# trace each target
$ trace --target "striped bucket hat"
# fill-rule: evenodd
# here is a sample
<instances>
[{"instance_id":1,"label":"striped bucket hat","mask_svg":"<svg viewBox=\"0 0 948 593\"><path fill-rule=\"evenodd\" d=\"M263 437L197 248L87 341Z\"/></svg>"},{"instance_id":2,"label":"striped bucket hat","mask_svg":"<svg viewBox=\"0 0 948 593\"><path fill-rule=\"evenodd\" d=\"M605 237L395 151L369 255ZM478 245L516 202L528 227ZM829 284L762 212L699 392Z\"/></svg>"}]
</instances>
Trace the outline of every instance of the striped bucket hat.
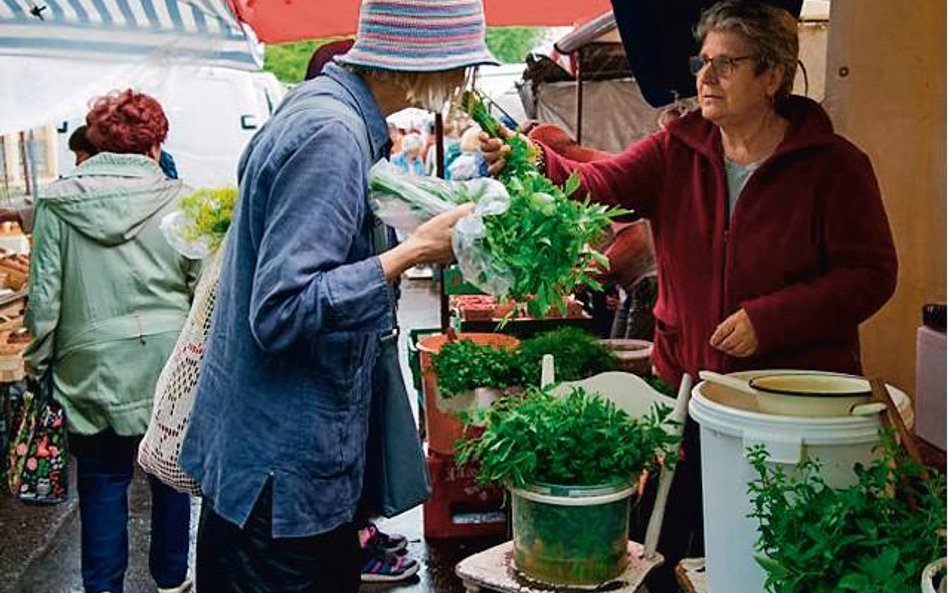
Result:
<instances>
[{"instance_id":1,"label":"striped bucket hat","mask_svg":"<svg viewBox=\"0 0 948 593\"><path fill-rule=\"evenodd\" d=\"M339 63L386 70L413 72L434 72L484 64L498 64L487 49L485 42L485 19L481 0L362 0L356 41L351 50L335 59Z\"/></svg>"}]
</instances>

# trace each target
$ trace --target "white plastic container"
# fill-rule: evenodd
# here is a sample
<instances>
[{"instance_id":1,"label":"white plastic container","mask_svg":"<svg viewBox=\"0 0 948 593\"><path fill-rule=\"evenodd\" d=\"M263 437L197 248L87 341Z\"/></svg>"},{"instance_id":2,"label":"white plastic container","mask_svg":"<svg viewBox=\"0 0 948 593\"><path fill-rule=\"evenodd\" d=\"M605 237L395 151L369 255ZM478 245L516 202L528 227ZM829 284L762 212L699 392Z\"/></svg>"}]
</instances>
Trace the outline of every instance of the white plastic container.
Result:
<instances>
[{"instance_id":1,"label":"white plastic container","mask_svg":"<svg viewBox=\"0 0 948 593\"><path fill-rule=\"evenodd\" d=\"M748 447L759 444L766 445L773 462L791 467L804 458L819 458L823 465L823 476L832 487L844 487L856 482L852 467L856 462L869 463L872 458L872 449L879 441L880 416L827 417L820 418L768 415L759 412L754 398L708 382L700 382L693 390L689 410L691 417L700 425L706 562L709 593L762 593L766 576L754 559L757 521L746 516L752 511L746 485L757 477L744 455ZM910 400L901 390L888 386L907 426L911 428L914 418ZM735 377L749 379L758 374L775 371L734 373Z\"/></svg>"}]
</instances>

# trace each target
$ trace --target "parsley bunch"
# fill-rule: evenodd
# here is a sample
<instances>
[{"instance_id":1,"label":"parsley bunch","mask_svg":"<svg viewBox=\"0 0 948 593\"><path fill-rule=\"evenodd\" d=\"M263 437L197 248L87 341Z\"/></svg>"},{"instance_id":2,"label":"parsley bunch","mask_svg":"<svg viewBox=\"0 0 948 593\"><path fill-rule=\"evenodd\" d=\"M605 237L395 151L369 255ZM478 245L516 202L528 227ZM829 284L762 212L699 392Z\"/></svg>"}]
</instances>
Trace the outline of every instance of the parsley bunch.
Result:
<instances>
[{"instance_id":1,"label":"parsley bunch","mask_svg":"<svg viewBox=\"0 0 948 593\"><path fill-rule=\"evenodd\" d=\"M659 454L670 454L679 441L661 426L670 411L667 407L653 409L646 417L632 418L610 400L577 387L567 396L554 396L549 389L530 388L523 396L512 396L501 399L488 408L474 411L466 420L477 425L485 425L485 431L479 438L459 441L457 459L460 464L475 462L480 464L478 478L485 482L499 482L512 487L522 487L530 483L544 483L579 486L634 482L643 470L657 468Z\"/></svg>"},{"instance_id":2,"label":"parsley bunch","mask_svg":"<svg viewBox=\"0 0 948 593\"><path fill-rule=\"evenodd\" d=\"M748 485L753 509L751 515L759 521L757 548L762 554L756 558L767 574L765 588L768 593L833 593L840 592L917 593L920 575L927 564L945 555L944 529L946 521L945 475L933 473L929 481L920 480L922 468L910 459L903 459L891 430L884 434L879 457L869 466L855 465L857 484L843 489L830 488L820 473L820 463L811 459L803 460L792 474L768 463L767 451L761 446L750 449L749 458L759 477Z\"/></svg>"},{"instance_id":3,"label":"parsley bunch","mask_svg":"<svg viewBox=\"0 0 948 593\"><path fill-rule=\"evenodd\" d=\"M534 316L542 316L553 306L565 314L564 296L572 293L580 283L601 291L601 285L586 272L596 264L608 270L608 259L591 247L601 240L615 217L628 214L626 210L601 206L568 198L581 186L577 175L571 176L563 187L557 186L537 170L538 150L520 135L503 139L511 149L506 158L506 166L499 176L510 196L509 208L501 214L485 216L483 220L486 229L483 244L499 268L509 270L514 282L508 294L496 296L527 303L528 312ZM501 137L500 125L474 93L468 93L462 103L464 109L483 130L493 137Z\"/></svg>"},{"instance_id":4,"label":"parsley bunch","mask_svg":"<svg viewBox=\"0 0 948 593\"><path fill-rule=\"evenodd\" d=\"M467 339L463 339L444 344L438 353L432 355L432 365L438 377L438 391L440 396L447 399L479 387L490 387L502 389L515 384L518 378L513 365L514 355L509 349L490 345L481 345Z\"/></svg>"},{"instance_id":5,"label":"parsley bunch","mask_svg":"<svg viewBox=\"0 0 948 593\"><path fill-rule=\"evenodd\" d=\"M522 342L518 351L516 365L522 375L522 385L539 386L543 355L553 354L555 379L557 382L578 380L617 368L617 361L613 353L592 334L575 327L565 327L540 334Z\"/></svg>"}]
</instances>

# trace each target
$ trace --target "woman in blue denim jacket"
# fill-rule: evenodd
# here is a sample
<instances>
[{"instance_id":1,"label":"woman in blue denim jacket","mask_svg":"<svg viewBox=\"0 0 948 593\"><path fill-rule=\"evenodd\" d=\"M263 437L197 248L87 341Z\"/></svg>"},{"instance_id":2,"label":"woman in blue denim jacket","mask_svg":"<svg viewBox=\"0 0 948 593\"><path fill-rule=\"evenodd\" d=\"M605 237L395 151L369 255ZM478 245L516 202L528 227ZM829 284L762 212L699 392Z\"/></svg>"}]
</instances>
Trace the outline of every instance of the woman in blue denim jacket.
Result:
<instances>
[{"instance_id":1,"label":"woman in blue denim jacket","mask_svg":"<svg viewBox=\"0 0 948 593\"><path fill-rule=\"evenodd\" d=\"M368 407L379 336L393 326L388 284L413 264L450 261L452 225L471 208L461 207L431 220L400 245L376 257L372 245L373 218L368 205L368 171L372 164L387 155L389 139L385 116L413 104L439 109L464 78L465 68L492 61L483 42L484 22L481 0L454 2L448 15L437 0L364 0L360 15L359 34L352 49L324 69L324 75L298 85L247 147L238 169L240 194L223 261L219 293L200 376L193 414L180 456L182 467L198 481L205 495L198 538L198 589L215 593L296 591L357 592L360 580L360 547L353 521L362 481ZM379 43L382 30L385 38L399 37L398 44Z\"/></svg>"}]
</instances>

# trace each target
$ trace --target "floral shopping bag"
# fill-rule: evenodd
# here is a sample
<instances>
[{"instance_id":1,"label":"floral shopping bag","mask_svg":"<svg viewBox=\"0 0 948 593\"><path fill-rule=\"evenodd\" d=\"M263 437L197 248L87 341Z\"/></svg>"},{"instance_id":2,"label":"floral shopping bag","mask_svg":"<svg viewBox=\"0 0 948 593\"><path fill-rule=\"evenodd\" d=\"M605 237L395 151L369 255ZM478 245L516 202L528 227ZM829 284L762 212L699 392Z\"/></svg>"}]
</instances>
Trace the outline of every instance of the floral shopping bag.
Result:
<instances>
[{"instance_id":1,"label":"floral shopping bag","mask_svg":"<svg viewBox=\"0 0 948 593\"><path fill-rule=\"evenodd\" d=\"M67 430L64 410L52 397L51 381L47 378L39 384L31 381L23 398L20 420L11 440L8 455L8 486L11 493L22 502L41 504L54 504L66 501L68 497L67 446Z\"/></svg>"}]
</instances>

